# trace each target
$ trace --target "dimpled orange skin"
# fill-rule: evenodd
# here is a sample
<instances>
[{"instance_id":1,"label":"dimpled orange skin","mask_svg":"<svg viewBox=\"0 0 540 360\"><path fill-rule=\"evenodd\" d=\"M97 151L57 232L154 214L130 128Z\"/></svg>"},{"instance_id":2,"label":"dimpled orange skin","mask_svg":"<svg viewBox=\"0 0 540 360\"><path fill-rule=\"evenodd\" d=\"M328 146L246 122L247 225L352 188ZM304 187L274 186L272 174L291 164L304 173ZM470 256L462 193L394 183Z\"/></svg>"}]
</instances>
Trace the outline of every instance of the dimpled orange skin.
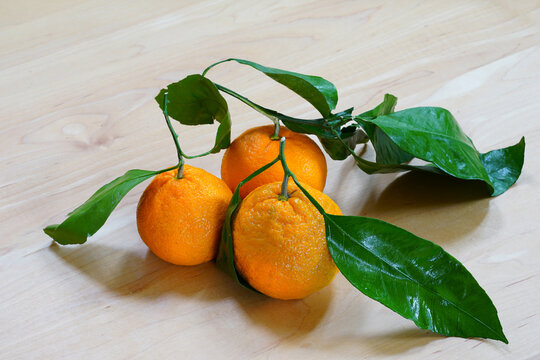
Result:
<instances>
[{"instance_id":1,"label":"dimpled orange skin","mask_svg":"<svg viewBox=\"0 0 540 360\"><path fill-rule=\"evenodd\" d=\"M333 280L338 270L332 259L327 246L324 221L323 217L297 186L289 182L288 191L290 198L285 201L279 200L281 182L276 182L258 187L242 201L233 223L234 254L236 269L255 289L271 297L285 300L303 298L323 288ZM339 207L325 194L307 185L301 184L329 214L342 215Z\"/></svg>"},{"instance_id":2,"label":"dimpled orange skin","mask_svg":"<svg viewBox=\"0 0 540 360\"><path fill-rule=\"evenodd\" d=\"M279 153L280 140L271 140L274 130L274 125L250 128L233 141L225 153L222 161L221 176L233 192L239 183L255 171L275 159ZM285 157L290 170L294 173L298 180L311 186L323 192L326 181L327 169L326 158L316 143L306 135L293 132L282 126L279 132L279 137L286 137ZM245 184L239 191L242 198L259 186L281 180L284 175L281 165L277 162L272 167Z\"/></svg>"},{"instance_id":3,"label":"dimpled orange skin","mask_svg":"<svg viewBox=\"0 0 540 360\"><path fill-rule=\"evenodd\" d=\"M226 211L232 195L231 191L222 180L199 168L185 165L182 179L176 179L177 170L173 170L157 175L145 190L140 199L137 210L137 227L142 240L156 256L167 262L179 265L197 265L212 260L216 255Z\"/></svg>"}]
</instances>

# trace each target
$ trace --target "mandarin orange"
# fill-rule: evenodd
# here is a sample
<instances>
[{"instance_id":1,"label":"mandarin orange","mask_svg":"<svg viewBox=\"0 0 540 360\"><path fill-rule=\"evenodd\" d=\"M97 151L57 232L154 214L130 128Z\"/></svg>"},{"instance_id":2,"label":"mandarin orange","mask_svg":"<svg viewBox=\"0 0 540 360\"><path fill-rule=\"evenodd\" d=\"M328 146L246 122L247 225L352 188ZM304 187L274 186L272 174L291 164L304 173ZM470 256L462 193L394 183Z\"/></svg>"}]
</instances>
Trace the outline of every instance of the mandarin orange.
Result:
<instances>
[{"instance_id":1,"label":"mandarin orange","mask_svg":"<svg viewBox=\"0 0 540 360\"><path fill-rule=\"evenodd\" d=\"M142 194L137 209L137 227L142 240L156 256L168 262L179 265L196 265L212 260L216 255L226 210L232 196L230 189L221 179L199 168L185 165L182 179L176 179L177 170L173 170L157 175Z\"/></svg>"},{"instance_id":2,"label":"mandarin orange","mask_svg":"<svg viewBox=\"0 0 540 360\"><path fill-rule=\"evenodd\" d=\"M315 207L295 184L289 183L287 190L290 197L286 200L280 200L281 182L275 182L258 187L241 202L233 223L234 260L237 270L253 288L271 297L279 299L301 299L323 288L333 280L338 271L329 252L326 240L324 219ZM307 185L302 184L309 193L316 199L326 212L333 214L341 214L339 207L325 194Z\"/></svg>"},{"instance_id":3,"label":"mandarin orange","mask_svg":"<svg viewBox=\"0 0 540 360\"><path fill-rule=\"evenodd\" d=\"M239 183L252 173L275 158L279 152L280 141L271 139L274 132L274 125L250 128L233 141L224 154L221 167L221 176L233 192ZM305 183L322 192L326 183L327 167L325 156L315 142L306 135L294 132L282 126L279 132L279 137L285 137L287 145L285 152L285 156L290 169L302 183ZM275 164L271 168L260 174L240 188L240 195L243 199L249 192L262 185L281 180L284 175L283 169L280 164Z\"/></svg>"}]
</instances>

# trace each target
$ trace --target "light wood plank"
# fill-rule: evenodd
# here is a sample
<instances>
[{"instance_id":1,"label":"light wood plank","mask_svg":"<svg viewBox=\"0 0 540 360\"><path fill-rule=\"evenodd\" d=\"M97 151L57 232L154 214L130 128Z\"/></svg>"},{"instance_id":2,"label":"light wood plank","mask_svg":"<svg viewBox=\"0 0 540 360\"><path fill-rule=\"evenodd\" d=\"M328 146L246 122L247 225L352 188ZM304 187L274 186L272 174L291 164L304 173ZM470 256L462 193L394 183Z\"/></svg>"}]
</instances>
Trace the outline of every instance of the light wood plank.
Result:
<instances>
[{"instance_id":1,"label":"light wood plank","mask_svg":"<svg viewBox=\"0 0 540 360\"><path fill-rule=\"evenodd\" d=\"M173 1L47 1L25 0L0 5L0 216L2 235L0 246L0 325L0 359L66 358L267 358L532 359L540 356L537 337L540 332L539 196L537 174L540 169L540 128L538 124L540 81L540 3L536 1L325 2ZM442 179L412 175L365 175L350 161L329 161L328 193L347 214L359 214L383 219L436 242L463 262L495 302L510 344L472 339L445 338L415 328L413 324L359 293L340 275L331 286L302 301L281 302L252 294L235 285L212 264L189 268L168 265L149 253L138 237L134 220L136 203L145 185L128 194L104 227L84 247L56 247L40 229L57 221L102 185L130 168L160 169L175 163L174 148L153 97L162 86L203 69L208 64L231 56L253 60L262 64L322 76L334 82L340 91L339 110L354 106L360 110L376 105L387 91L399 96L401 108L432 104L450 109L481 151L514 144L524 134L527 141L526 162L521 179L506 193L490 200L460 185ZM212 70L209 76L260 103L294 116L313 117L317 114L299 98L254 71L231 63ZM181 127L182 146L192 154L208 149L215 135L205 127ZM230 98L234 136L267 120ZM218 175L221 153L190 162Z\"/></svg>"}]
</instances>

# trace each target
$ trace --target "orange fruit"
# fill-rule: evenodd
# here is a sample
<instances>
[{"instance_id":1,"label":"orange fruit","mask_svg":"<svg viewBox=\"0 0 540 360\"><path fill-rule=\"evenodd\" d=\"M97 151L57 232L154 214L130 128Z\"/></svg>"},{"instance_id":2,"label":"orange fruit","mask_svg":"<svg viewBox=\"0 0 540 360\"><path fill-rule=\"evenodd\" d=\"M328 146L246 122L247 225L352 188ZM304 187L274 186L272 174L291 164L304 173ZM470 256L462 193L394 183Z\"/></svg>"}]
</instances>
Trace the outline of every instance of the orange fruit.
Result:
<instances>
[{"instance_id":1,"label":"orange fruit","mask_svg":"<svg viewBox=\"0 0 540 360\"><path fill-rule=\"evenodd\" d=\"M158 174L145 190L140 199L137 209L137 225L140 236L143 241L156 256L168 262L179 265L197 265L211 260L216 256L226 211L232 195L231 191L223 181L215 176L199 168L185 165L182 179L176 179L177 169Z\"/></svg>"},{"instance_id":2,"label":"orange fruit","mask_svg":"<svg viewBox=\"0 0 540 360\"><path fill-rule=\"evenodd\" d=\"M280 140L270 140L274 132L274 125L250 128L233 141L224 154L221 167L221 176L233 192L239 183L255 171L276 158L279 153ZM282 126L279 132L279 137L286 137L285 157L290 170L294 173L298 180L309 185L318 190L322 191L325 185L327 172L327 166L325 156L315 142L310 138L303 134L296 133ZM247 183L239 190L242 198L259 186L273 182L282 180L284 173L281 165L277 163Z\"/></svg>"},{"instance_id":3,"label":"orange fruit","mask_svg":"<svg viewBox=\"0 0 540 360\"><path fill-rule=\"evenodd\" d=\"M233 235L234 259L237 270L252 287L271 297L279 299L301 299L321 289L331 282L338 271L329 252L326 240L324 218L295 184L288 183L289 198L285 201L279 200L281 185L279 181L256 188L242 201L233 222ZM339 207L325 194L307 185L301 184L329 214L341 214Z\"/></svg>"}]
</instances>

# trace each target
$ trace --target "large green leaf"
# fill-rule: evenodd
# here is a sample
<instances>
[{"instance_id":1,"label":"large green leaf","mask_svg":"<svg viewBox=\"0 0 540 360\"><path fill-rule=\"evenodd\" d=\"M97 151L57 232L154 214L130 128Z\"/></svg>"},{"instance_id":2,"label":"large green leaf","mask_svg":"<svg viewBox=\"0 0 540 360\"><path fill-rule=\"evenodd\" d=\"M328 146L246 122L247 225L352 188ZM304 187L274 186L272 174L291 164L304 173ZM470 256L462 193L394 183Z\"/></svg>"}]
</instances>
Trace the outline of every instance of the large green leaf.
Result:
<instances>
[{"instance_id":1,"label":"large green leaf","mask_svg":"<svg viewBox=\"0 0 540 360\"><path fill-rule=\"evenodd\" d=\"M358 289L402 316L415 322L418 327L449 336L490 338L508 343L504 334L495 308L491 300L474 278L461 263L436 244L420 238L400 228L380 220L355 216L343 216L327 214L317 202L293 177L298 186L323 215L325 223L327 243L333 259L343 275Z\"/></svg>"},{"instance_id":2,"label":"large green leaf","mask_svg":"<svg viewBox=\"0 0 540 360\"><path fill-rule=\"evenodd\" d=\"M166 88L161 90L155 99L163 111L164 101L164 94L168 93L167 111L170 117L185 125L191 125L212 124L217 120L220 124L217 131L215 143L212 152L217 152L228 147L230 143L231 125L230 115L226 101L219 92L213 82L198 74L190 75L176 83L169 84Z\"/></svg>"},{"instance_id":3,"label":"large green leaf","mask_svg":"<svg viewBox=\"0 0 540 360\"><path fill-rule=\"evenodd\" d=\"M399 148L379 127L372 123L364 121L360 123L363 128L366 132L372 143L376 152L376 162L380 164L400 164L408 162L412 160L413 156ZM397 98L390 94L386 94L382 103L373 109L359 115L359 118L375 118L379 116L393 113L397 102Z\"/></svg>"},{"instance_id":4,"label":"large green leaf","mask_svg":"<svg viewBox=\"0 0 540 360\"><path fill-rule=\"evenodd\" d=\"M143 181L172 168L157 171L137 170L129 170L125 174L102 187L95 193L83 204L68 214L68 218L63 223L47 226L43 231L61 245L72 244L82 244L86 242L88 236L92 235L100 229L123 197L134 187Z\"/></svg>"},{"instance_id":5,"label":"large green leaf","mask_svg":"<svg viewBox=\"0 0 540 360\"><path fill-rule=\"evenodd\" d=\"M249 66L263 73L296 93L313 105L324 117L328 117L337 104L338 96L335 86L330 82L320 77L307 75L264 66L250 61L235 58L231 58L219 62L208 67L203 73L204 74L212 67L218 64L229 61L235 61L241 64Z\"/></svg>"},{"instance_id":6,"label":"large green leaf","mask_svg":"<svg viewBox=\"0 0 540 360\"><path fill-rule=\"evenodd\" d=\"M328 245L333 259L342 273L356 288L404 317L413 320L418 327L449 336L489 338L507 342L497 315L497 311L489 297L463 265L439 246L416 236L398 227L376 219L351 216L338 216L326 214L325 219Z\"/></svg>"},{"instance_id":7,"label":"large green leaf","mask_svg":"<svg viewBox=\"0 0 540 360\"><path fill-rule=\"evenodd\" d=\"M401 149L417 158L430 162L446 173L458 178L472 180L482 180L487 184L493 197L505 191L514 183L521 172L524 154L524 138L517 144L508 148L484 154L479 153L470 139L465 135L452 115L448 110L435 107L421 107L404 110L386 115L379 116L371 119L359 117L356 119L361 123L374 124L384 132ZM410 169L418 168L414 166Z\"/></svg>"}]
</instances>

